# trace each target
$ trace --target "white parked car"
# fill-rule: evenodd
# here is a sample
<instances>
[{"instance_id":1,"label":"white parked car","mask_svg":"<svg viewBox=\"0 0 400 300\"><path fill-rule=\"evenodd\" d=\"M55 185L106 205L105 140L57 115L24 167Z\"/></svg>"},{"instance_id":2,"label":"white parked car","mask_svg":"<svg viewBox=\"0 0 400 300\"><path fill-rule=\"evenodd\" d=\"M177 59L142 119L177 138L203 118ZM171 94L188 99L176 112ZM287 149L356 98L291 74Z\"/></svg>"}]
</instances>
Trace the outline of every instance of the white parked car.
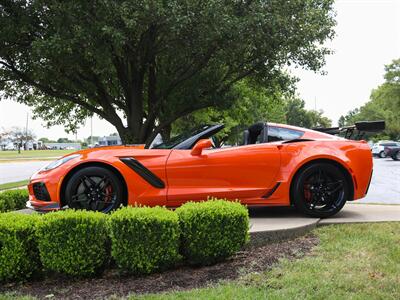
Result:
<instances>
[{"instance_id":1,"label":"white parked car","mask_svg":"<svg viewBox=\"0 0 400 300\"><path fill-rule=\"evenodd\" d=\"M373 145L372 150L372 155L381 158L385 158L386 156L385 152L384 151L385 146L390 146L388 147L395 146L400 146L400 143L392 141L379 141Z\"/></svg>"}]
</instances>

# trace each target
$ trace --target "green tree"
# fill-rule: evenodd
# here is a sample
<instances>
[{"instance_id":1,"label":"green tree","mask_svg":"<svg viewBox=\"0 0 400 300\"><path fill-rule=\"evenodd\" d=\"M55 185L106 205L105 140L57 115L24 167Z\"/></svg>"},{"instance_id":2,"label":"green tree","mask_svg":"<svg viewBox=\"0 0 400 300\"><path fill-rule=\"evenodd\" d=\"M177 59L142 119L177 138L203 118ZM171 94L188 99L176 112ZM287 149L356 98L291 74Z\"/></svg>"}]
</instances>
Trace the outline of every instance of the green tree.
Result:
<instances>
[{"instance_id":1,"label":"green tree","mask_svg":"<svg viewBox=\"0 0 400 300\"><path fill-rule=\"evenodd\" d=\"M67 138L58 138L57 143L71 143L74 141L72 141Z\"/></svg>"},{"instance_id":2,"label":"green tree","mask_svg":"<svg viewBox=\"0 0 400 300\"><path fill-rule=\"evenodd\" d=\"M172 127L173 134L177 134L183 132L188 128L208 124L222 123L226 126L218 135L219 139L219 143L229 142L234 144L239 142L237 138L242 139L242 132L244 128L259 121L279 122L284 124L285 120L285 110L284 95L290 93L290 89L288 85L283 89L279 86L267 87L262 87L255 83L244 80L235 84L234 89L237 97L232 106L224 109L218 108L209 108L198 111L181 118L174 123ZM168 133L162 139L168 139Z\"/></svg>"},{"instance_id":3,"label":"green tree","mask_svg":"<svg viewBox=\"0 0 400 300\"><path fill-rule=\"evenodd\" d=\"M176 120L194 111L211 107L229 105L235 99L234 84L246 77L255 78L267 86L278 78L285 77L280 70L288 64L295 64L316 71L324 64L324 56L330 51L322 44L333 37L334 15L332 8L333 0L313 0L229 1L211 0L207 1L147 0L136 1L112 0L93 1L81 0L20 0L0 2L0 87L7 96L34 107L34 113L47 121L47 125L64 124L71 132L90 115L95 114L113 124L125 143L139 143L151 140L157 133L170 126Z\"/></svg>"},{"instance_id":4,"label":"green tree","mask_svg":"<svg viewBox=\"0 0 400 300\"><path fill-rule=\"evenodd\" d=\"M305 101L296 97L294 97L287 100L286 113L286 120L288 124L307 128L320 127L331 127L332 121L328 118L323 115L323 111L309 110L305 109Z\"/></svg>"},{"instance_id":5,"label":"green tree","mask_svg":"<svg viewBox=\"0 0 400 300\"><path fill-rule=\"evenodd\" d=\"M370 99L366 104L349 112L346 116L342 116L344 120L344 125L351 125L358 121L386 120L386 129L376 138L383 137L388 137L391 139L400 139L400 59L396 59L389 64L385 66L385 82L371 92Z\"/></svg>"},{"instance_id":6,"label":"green tree","mask_svg":"<svg viewBox=\"0 0 400 300\"><path fill-rule=\"evenodd\" d=\"M43 137L38 140L41 141L44 143L49 143L56 142L45 137Z\"/></svg>"}]
</instances>

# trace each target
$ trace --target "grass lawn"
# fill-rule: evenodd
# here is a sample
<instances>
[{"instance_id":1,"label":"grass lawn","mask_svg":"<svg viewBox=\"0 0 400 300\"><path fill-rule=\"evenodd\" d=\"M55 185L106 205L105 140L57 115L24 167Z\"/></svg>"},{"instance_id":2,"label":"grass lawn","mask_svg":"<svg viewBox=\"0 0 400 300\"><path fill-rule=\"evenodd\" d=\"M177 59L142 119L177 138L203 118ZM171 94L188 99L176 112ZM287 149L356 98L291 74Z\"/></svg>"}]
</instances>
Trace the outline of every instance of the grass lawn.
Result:
<instances>
[{"instance_id":1,"label":"grass lawn","mask_svg":"<svg viewBox=\"0 0 400 300\"><path fill-rule=\"evenodd\" d=\"M213 300L228 299L341 299L400 299L400 222L386 223L350 224L325 226L317 229L313 232L321 241L312 251L302 258L293 260L281 260L274 268L269 271L244 275L238 280L218 283L205 288L183 291L170 292L162 294L132 295L128 299L140 299L145 300L154 299L209 299ZM0 300L23 299L34 299L25 294L21 295L17 291L0 294ZM120 299L116 296L110 299Z\"/></svg>"},{"instance_id":2,"label":"grass lawn","mask_svg":"<svg viewBox=\"0 0 400 300\"><path fill-rule=\"evenodd\" d=\"M173 292L155 295L133 296L129 299L271 299L400 299L400 222L395 223L378 223L328 226L319 228L314 231L321 241L311 254L301 259L293 261L284 260L272 270L264 273L247 275L238 281L223 283L206 288L180 292Z\"/></svg>"},{"instance_id":3,"label":"grass lawn","mask_svg":"<svg viewBox=\"0 0 400 300\"><path fill-rule=\"evenodd\" d=\"M0 184L0 191L10 189L19 187L24 186L26 186L28 184L29 180L21 180L23 181L12 182L8 183Z\"/></svg>"},{"instance_id":4,"label":"grass lawn","mask_svg":"<svg viewBox=\"0 0 400 300\"><path fill-rule=\"evenodd\" d=\"M18 151L0 151L0 161L3 160L9 160L28 159L37 159L49 157L59 157L64 155L70 153L74 152L74 150L32 150L30 151L23 151L19 154L18 155Z\"/></svg>"}]
</instances>

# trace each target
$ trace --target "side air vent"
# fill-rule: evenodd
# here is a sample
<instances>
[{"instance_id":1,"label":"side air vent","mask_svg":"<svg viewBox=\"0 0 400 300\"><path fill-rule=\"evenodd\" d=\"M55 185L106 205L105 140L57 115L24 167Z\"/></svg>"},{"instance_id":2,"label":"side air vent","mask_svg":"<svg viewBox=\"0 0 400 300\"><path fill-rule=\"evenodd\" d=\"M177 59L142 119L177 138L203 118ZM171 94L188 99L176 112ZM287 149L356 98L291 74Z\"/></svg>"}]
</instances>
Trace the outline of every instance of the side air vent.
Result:
<instances>
[{"instance_id":1,"label":"side air vent","mask_svg":"<svg viewBox=\"0 0 400 300\"><path fill-rule=\"evenodd\" d=\"M125 158L120 158L120 160L134 171L145 180L150 184L155 187L161 189L165 187L165 185L163 181L148 169L135 159L131 157L123 157Z\"/></svg>"}]
</instances>

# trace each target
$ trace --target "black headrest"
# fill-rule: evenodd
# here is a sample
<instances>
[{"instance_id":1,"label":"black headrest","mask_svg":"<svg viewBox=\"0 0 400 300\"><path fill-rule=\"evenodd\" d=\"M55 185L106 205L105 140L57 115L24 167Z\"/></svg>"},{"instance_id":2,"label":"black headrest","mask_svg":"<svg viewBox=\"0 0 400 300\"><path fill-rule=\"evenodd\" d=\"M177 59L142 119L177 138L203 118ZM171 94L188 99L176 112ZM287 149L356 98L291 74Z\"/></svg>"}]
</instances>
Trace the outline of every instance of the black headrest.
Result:
<instances>
[{"instance_id":1,"label":"black headrest","mask_svg":"<svg viewBox=\"0 0 400 300\"><path fill-rule=\"evenodd\" d=\"M267 135L268 137L267 128L267 123L263 122L259 122L252 125L248 128L249 135L248 138L248 144L255 144L260 134L262 134L261 140L260 138L261 143L267 142Z\"/></svg>"}]
</instances>

